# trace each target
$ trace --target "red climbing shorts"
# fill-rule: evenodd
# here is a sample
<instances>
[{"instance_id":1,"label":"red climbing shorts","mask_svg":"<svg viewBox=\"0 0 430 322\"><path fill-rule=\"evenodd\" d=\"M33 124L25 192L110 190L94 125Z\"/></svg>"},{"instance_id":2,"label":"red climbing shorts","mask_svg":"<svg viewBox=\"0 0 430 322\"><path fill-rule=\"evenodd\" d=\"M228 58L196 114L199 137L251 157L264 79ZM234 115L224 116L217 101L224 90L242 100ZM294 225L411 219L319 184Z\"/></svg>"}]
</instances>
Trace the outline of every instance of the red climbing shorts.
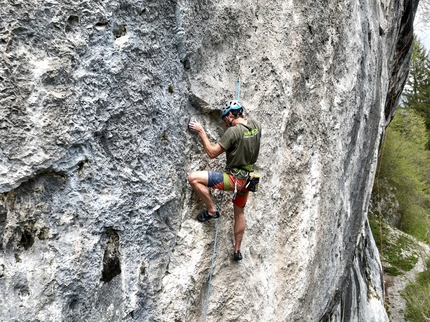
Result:
<instances>
[{"instance_id":1,"label":"red climbing shorts","mask_svg":"<svg viewBox=\"0 0 430 322\"><path fill-rule=\"evenodd\" d=\"M220 190L227 191L235 191L235 183L237 188L237 194L235 198L232 202L235 205L241 208L245 207L248 197L249 191L245 187L247 179L240 179L236 178L231 174L224 172L220 172L208 171L208 187Z\"/></svg>"}]
</instances>

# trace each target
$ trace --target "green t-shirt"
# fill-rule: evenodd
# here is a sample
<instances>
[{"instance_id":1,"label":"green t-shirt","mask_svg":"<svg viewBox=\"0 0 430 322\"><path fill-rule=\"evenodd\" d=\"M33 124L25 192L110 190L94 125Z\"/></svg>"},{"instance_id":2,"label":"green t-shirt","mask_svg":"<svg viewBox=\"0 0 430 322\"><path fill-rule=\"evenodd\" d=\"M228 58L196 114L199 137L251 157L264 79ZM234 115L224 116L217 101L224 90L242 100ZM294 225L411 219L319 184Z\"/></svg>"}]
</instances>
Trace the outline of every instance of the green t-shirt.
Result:
<instances>
[{"instance_id":1,"label":"green t-shirt","mask_svg":"<svg viewBox=\"0 0 430 322\"><path fill-rule=\"evenodd\" d=\"M256 121L252 119L247 119L247 125L239 123L232 127L229 127L218 142L226 151L227 160L227 164L229 167L236 168L247 165L252 165L256 163L259 153L260 146L261 128L260 124Z\"/></svg>"}]
</instances>

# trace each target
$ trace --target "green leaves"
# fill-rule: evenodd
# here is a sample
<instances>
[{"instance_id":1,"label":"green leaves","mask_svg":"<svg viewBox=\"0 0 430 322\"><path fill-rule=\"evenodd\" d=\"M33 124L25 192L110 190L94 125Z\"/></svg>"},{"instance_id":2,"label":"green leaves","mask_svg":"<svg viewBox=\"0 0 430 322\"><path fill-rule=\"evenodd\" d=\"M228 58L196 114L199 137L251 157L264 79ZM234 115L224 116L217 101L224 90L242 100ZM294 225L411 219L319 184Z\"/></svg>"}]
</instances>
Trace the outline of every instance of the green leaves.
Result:
<instances>
[{"instance_id":1,"label":"green leaves","mask_svg":"<svg viewBox=\"0 0 430 322\"><path fill-rule=\"evenodd\" d=\"M416 37L414 42L412 55L410 65L409 77L403 93L404 98L403 107L407 109L412 109L420 114L424 119L426 127L428 133L430 133L430 58L428 53L424 47ZM426 148L430 150L430 143L427 138Z\"/></svg>"},{"instance_id":2,"label":"green leaves","mask_svg":"<svg viewBox=\"0 0 430 322\"><path fill-rule=\"evenodd\" d=\"M405 289L402 295L405 299L407 304L407 308L405 316L408 321L430 321L430 305L429 307L430 300L430 271L427 270L423 272L418 274L416 282L408 285ZM430 262L428 261L426 265L428 269L430 266Z\"/></svg>"},{"instance_id":3,"label":"green leaves","mask_svg":"<svg viewBox=\"0 0 430 322\"><path fill-rule=\"evenodd\" d=\"M426 233L430 226L426 224L426 219L430 214L430 178L427 173L430 173L430 151L425 149L428 136L423 117L412 109L399 109L390 125L387 129L385 143L380 157L379 174L376 179L376 183L380 180L387 180L390 185L395 189L395 194L400 206L401 218L399 228L421 240L430 244L430 236Z\"/></svg>"}]
</instances>

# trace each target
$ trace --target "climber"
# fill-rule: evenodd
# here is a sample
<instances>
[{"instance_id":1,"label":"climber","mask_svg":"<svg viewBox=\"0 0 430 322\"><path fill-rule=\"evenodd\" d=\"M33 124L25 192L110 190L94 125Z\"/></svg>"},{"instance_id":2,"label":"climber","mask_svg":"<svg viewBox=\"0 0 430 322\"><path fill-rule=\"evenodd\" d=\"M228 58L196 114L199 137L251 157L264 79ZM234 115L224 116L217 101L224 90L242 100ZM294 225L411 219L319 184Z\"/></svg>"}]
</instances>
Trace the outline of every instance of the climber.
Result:
<instances>
[{"instance_id":1,"label":"climber","mask_svg":"<svg viewBox=\"0 0 430 322\"><path fill-rule=\"evenodd\" d=\"M211 144L202 125L197 122L189 122L189 129L199 134L204 148L206 152L211 159L217 157L226 151L227 164L225 172L205 171L197 171L191 172L188 176L188 180L193 189L206 206L206 210L202 212L197 216L197 220L201 222L220 217L220 215L210 195L208 187L226 191L234 191L232 200L234 209L234 233L235 237L234 256L234 261L242 260L242 255L240 251L241 244L245 229L245 221L244 208L248 197L249 191L245 186L250 172L251 172L258 157L260 146L261 128L258 122L245 116L243 107L238 101L234 100L228 102L223 106L221 118L224 122L227 129L218 142L214 145Z\"/></svg>"}]
</instances>

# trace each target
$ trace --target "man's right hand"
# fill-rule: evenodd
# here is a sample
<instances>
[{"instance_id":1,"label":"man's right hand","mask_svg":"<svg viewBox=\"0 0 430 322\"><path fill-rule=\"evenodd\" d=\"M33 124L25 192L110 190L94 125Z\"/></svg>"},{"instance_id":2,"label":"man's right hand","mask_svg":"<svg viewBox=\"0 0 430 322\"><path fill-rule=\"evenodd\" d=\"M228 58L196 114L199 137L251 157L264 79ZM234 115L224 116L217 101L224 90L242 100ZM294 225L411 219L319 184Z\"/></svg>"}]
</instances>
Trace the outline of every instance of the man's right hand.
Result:
<instances>
[{"instance_id":1,"label":"man's right hand","mask_svg":"<svg viewBox=\"0 0 430 322\"><path fill-rule=\"evenodd\" d=\"M194 132L199 133L203 131L203 128L201 124L195 121L191 121L188 126L190 130Z\"/></svg>"},{"instance_id":2,"label":"man's right hand","mask_svg":"<svg viewBox=\"0 0 430 322\"><path fill-rule=\"evenodd\" d=\"M204 148L206 152L211 159L216 157L222 153L226 152L225 151L217 142L217 144L213 146L210 142L201 124L195 121L191 121L188 126L191 131L198 133L202 141L203 145Z\"/></svg>"}]
</instances>

